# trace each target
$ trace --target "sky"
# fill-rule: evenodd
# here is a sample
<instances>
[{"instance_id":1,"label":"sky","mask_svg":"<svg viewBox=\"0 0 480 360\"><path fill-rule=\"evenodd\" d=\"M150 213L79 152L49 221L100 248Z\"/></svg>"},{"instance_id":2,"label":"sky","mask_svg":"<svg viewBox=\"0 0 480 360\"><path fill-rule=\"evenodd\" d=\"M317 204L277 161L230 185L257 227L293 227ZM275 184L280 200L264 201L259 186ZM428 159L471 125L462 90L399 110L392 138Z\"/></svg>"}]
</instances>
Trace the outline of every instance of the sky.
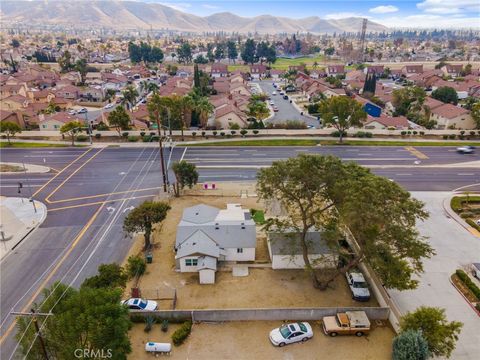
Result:
<instances>
[{"instance_id":1,"label":"sky","mask_svg":"<svg viewBox=\"0 0 480 360\"><path fill-rule=\"evenodd\" d=\"M270 1L258 0L254 1L216 0L187 0L173 1L151 0L138 0L140 1L157 2L185 12L201 16L206 16L220 12L230 12L240 16L251 17L264 14L296 18L302 18L312 16L328 19L351 17L365 17L372 21L377 22L389 27L446 28L480 28L480 0L399 0L393 1L373 0L353 0L347 1L339 0L280 0Z\"/></svg>"}]
</instances>

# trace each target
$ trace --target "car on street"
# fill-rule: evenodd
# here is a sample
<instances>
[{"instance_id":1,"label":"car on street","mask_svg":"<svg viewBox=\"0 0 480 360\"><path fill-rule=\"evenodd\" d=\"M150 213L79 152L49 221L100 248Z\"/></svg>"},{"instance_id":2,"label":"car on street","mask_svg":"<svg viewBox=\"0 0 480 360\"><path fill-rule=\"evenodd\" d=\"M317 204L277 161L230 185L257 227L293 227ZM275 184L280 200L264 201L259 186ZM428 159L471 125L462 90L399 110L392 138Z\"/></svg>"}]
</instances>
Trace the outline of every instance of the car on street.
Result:
<instances>
[{"instance_id":1,"label":"car on street","mask_svg":"<svg viewBox=\"0 0 480 360\"><path fill-rule=\"evenodd\" d=\"M72 110L74 109L68 111L69 116L70 115L73 115L77 114L76 110Z\"/></svg>"},{"instance_id":2,"label":"car on street","mask_svg":"<svg viewBox=\"0 0 480 360\"><path fill-rule=\"evenodd\" d=\"M276 91L273 91L272 94L274 96L277 94Z\"/></svg>"},{"instance_id":3,"label":"car on street","mask_svg":"<svg viewBox=\"0 0 480 360\"><path fill-rule=\"evenodd\" d=\"M285 94L282 90L281 92L280 90L279 95L284 96Z\"/></svg>"},{"instance_id":4,"label":"car on street","mask_svg":"<svg viewBox=\"0 0 480 360\"><path fill-rule=\"evenodd\" d=\"M89 111L85 108L82 108L79 110L78 111L77 113L79 114L86 113Z\"/></svg>"},{"instance_id":5,"label":"car on street","mask_svg":"<svg viewBox=\"0 0 480 360\"><path fill-rule=\"evenodd\" d=\"M271 99L269 103L271 106L275 105L275 102L272 100Z\"/></svg>"},{"instance_id":6,"label":"car on street","mask_svg":"<svg viewBox=\"0 0 480 360\"><path fill-rule=\"evenodd\" d=\"M334 337L338 335L355 335L359 337L369 333L370 329L370 322L365 312L363 311L347 311L343 313L337 313L336 316L329 316L323 317L322 321L324 333L329 336Z\"/></svg>"},{"instance_id":7,"label":"car on street","mask_svg":"<svg viewBox=\"0 0 480 360\"><path fill-rule=\"evenodd\" d=\"M107 104L104 108L105 109L109 109L113 107L115 105L112 103Z\"/></svg>"},{"instance_id":8,"label":"car on street","mask_svg":"<svg viewBox=\"0 0 480 360\"><path fill-rule=\"evenodd\" d=\"M273 110L274 112L278 112L279 110L277 106L273 106Z\"/></svg>"},{"instance_id":9,"label":"car on street","mask_svg":"<svg viewBox=\"0 0 480 360\"><path fill-rule=\"evenodd\" d=\"M480 280L480 263L472 263L472 272L473 276ZM480 223L480 220L477 220L478 223Z\"/></svg>"},{"instance_id":10,"label":"car on street","mask_svg":"<svg viewBox=\"0 0 480 360\"><path fill-rule=\"evenodd\" d=\"M307 129L315 129L315 126L311 125L307 125L307 127L306 125Z\"/></svg>"},{"instance_id":11,"label":"car on street","mask_svg":"<svg viewBox=\"0 0 480 360\"><path fill-rule=\"evenodd\" d=\"M352 294L352 299L359 301L368 301L370 298L370 293L368 288L368 284L365 279L363 274L358 271L350 271L345 274L347 281L349 287Z\"/></svg>"},{"instance_id":12,"label":"car on street","mask_svg":"<svg viewBox=\"0 0 480 360\"><path fill-rule=\"evenodd\" d=\"M458 153L465 154L470 154L474 153L475 149L475 147L473 146L461 146L463 147L459 147L456 149Z\"/></svg>"},{"instance_id":13,"label":"car on street","mask_svg":"<svg viewBox=\"0 0 480 360\"><path fill-rule=\"evenodd\" d=\"M121 304L126 306L131 310L136 310L153 311L157 309L158 305L156 301L151 300L147 300L139 298L131 298L121 302Z\"/></svg>"},{"instance_id":14,"label":"car on street","mask_svg":"<svg viewBox=\"0 0 480 360\"><path fill-rule=\"evenodd\" d=\"M313 331L311 325L307 322L299 322L295 323L285 324L278 328L272 330L269 335L270 340L274 346L282 347L288 344L307 341L313 337Z\"/></svg>"},{"instance_id":15,"label":"car on street","mask_svg":"<svg viewBox=\"0 0 480 360\"><path fill-rule=\"evenodd\" d=\"M284 95L283 98L283 99L288 100L289 99L288 95Z\"/></svg>"}]
</instances>

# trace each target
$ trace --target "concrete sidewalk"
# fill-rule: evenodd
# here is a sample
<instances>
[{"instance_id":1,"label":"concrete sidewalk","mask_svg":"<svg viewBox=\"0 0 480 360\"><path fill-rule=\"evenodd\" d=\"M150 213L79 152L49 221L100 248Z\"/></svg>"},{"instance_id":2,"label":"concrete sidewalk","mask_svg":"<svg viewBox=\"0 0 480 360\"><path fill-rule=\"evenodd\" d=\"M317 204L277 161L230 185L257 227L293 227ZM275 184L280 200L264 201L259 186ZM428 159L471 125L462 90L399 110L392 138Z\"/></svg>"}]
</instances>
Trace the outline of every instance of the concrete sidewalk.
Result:
<instances>
[{"instance_id":1,"label":"concrete sidewalk","mask_svg":"<svg viewBox=\"0 0 480 360\"><path fill-rule=\"evenodd\" d=\"M5 165L9 165L18 167L22 169L21 171L3 172L0 173L2 174L8 174L29 173L47 173L51 170L49 167L45 166L24 163L4 162L0 162L0 164Z\"/></svg>"},{"instance_id":2,"label":"concrete sidewalk","mask_svg":"<svg viewBox=\"0 0 480 360\"><path fill-rule=\"evenodd\" d=\"M42 203L35 200L36 213L34 210L33 205L28 198L6 197L0 197L0 231L3 232L3 237L0 238L0 259L2 259L14 248L30 233L45 220L47 213L47 207Z\"/></svg>"}]
</instances>

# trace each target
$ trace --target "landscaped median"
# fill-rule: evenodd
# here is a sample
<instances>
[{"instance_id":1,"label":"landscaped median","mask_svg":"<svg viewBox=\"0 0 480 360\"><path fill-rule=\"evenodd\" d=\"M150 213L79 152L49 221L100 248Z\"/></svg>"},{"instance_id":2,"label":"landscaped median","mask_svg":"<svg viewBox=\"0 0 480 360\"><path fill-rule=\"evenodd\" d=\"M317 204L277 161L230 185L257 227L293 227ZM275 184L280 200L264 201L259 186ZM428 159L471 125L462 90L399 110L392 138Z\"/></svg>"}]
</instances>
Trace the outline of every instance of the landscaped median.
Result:
<instances>
[{"instance_id":1,"label":"landscaped median","mask_svg":"<svg viewBox=\"0 0 480 360\"><path fill-rule=\"evenodd\" d=\"M469 225L474 229L480 233L480 225L477 224L480 219L480 195L476 195L464 194L466 195L452 197L450 204L451 208Z\"/></svg>"},{"instance_id":2,"label":"landscaped median","mask_svg":"<svg viewBox=\"0 0 480 360\"><path fill-rule=\"evenodd\" d=\"M480 317L480 289L472 280L467 273L460 269L455 272L451 277L452 283L456 288L476 311Z\"/></svg>"},{"instance_id":3,"label":"landscaped median","mask_svg":"<svg viewBox=\"0 0 480 360\"><path fill-rule=\"evenodd\" d=\"M10 143L2 141L0 143L0 148L35 148L56 147L65 147L69 146L63 143L55 143L33 142L12 142Z\"/></svg>"}]
</instances>

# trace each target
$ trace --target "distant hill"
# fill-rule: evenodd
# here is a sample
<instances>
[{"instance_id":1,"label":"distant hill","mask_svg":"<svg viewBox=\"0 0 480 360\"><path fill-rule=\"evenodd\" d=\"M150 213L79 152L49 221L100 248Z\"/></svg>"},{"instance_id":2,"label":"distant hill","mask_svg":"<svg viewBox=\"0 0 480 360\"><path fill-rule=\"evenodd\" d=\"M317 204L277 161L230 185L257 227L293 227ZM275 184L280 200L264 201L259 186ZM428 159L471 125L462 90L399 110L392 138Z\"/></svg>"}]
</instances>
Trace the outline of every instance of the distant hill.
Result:
<instances>
[{"instance_id":1,"label":"distant hill","mask_svg":"<svg viewBox=\"0 0 480 360\"><path fill-rule=\"evenodd\" d=\"M156 3L145 3L137 1L100 1L90 0L48 1L44 0L22 1L7 1L2 1L0 13L3 21L7 23L19 23L31 25L61 25L77 27L101 27L121 29L166 29L191 32L220 31L247 33L248 32L268 33L272 34L277 33L310 32L314 33L357 32L361 29L362 18L353 18L333 20L327 20L314 16L303 19L295 19L265 15L250 18L242 17L228 12L218 13L205 17L201 17L179 11L167 6ZM371 32L388 31L387 27L369 21L367 30Z\"/></svg>"}]
</instances>

